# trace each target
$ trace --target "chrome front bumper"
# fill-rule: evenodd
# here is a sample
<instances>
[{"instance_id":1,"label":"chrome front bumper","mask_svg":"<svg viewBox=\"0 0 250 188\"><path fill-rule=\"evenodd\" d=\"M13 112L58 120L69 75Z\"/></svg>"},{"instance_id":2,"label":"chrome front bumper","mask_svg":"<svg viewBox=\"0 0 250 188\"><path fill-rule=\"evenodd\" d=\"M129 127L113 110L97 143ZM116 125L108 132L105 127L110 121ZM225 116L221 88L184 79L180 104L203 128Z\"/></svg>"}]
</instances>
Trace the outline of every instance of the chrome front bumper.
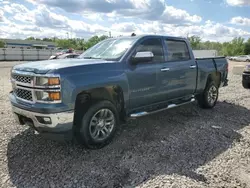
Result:
<instances>
[{"instance_id":1,"label":"chrome front bumper","mask_svg":"<svg viewBox=\"0 0 250 188\"><path fill-rule=\"evenodd\" d=\"M12 110L14 114L15 118L18 122L20 124L33 124L34 128L35 128L39 131L40 130L48 132L52 131L53 132L59 132L68 131L72 129L74 116L74 112L72 111L50 114L43 114L29 111L25 110L22 109L12 105ZM46 120L48 121L44 121L44 119Z\"/></svg>"}]
</instances>

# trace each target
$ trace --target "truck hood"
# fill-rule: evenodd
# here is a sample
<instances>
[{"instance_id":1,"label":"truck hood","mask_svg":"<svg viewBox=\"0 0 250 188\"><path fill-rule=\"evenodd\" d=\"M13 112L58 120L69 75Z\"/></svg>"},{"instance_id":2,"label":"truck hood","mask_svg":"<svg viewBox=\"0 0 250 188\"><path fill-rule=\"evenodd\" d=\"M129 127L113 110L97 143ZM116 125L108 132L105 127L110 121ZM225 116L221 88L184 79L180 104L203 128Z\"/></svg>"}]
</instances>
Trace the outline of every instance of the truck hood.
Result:
<instances>
[{"instance_id":1,"label":"truck hood","mask_svg":"<svg viewBox=\"0 0 250 188\"><path fill-rule=\"evenodd\" d=\"M93 64L110 63L114 63L114 61L109 61L98 59L63 59L61 60L48 60L31 62L17 65L13 67L13 70L23 71L28 72L32 72L38 74L45 74L50 71L68 67L81 66L83 66Z\"/></svg>"}]
</instances>

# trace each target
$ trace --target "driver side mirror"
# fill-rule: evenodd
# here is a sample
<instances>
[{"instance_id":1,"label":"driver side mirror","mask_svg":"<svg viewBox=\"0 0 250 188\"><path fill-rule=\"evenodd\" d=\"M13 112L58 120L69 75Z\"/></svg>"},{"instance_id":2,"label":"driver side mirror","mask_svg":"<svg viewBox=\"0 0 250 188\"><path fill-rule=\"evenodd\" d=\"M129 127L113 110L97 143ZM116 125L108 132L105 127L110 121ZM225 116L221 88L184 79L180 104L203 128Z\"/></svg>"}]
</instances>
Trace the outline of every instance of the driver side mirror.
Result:
<instances>
[{"instance_id":1,"label":"driver side mirror","mask_svg":"<svg viewBox=\"0 0 250 188\"><path fill-rule=\"evenodd\" d=\"M143 51L145 52L137 52L135 56L131 58L131 60L132 64L136 64L140 62L149 62L153 60L154 54L152 52L148 51Z\"/></svg>"}]
</instances>

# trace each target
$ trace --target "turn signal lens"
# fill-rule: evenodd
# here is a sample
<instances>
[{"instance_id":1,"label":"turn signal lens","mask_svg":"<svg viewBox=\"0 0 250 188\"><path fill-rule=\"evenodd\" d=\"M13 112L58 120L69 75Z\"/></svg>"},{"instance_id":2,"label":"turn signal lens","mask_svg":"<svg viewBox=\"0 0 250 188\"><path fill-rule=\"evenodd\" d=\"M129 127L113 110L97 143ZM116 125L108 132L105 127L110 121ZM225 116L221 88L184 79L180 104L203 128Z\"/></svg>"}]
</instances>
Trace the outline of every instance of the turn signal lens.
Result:
<instances>
[{"instance_id":1,"label":"turn signal lens","mask_svg":"<svg viewBox=\"0 0 250 188\"><path fill-rule=\"evenodd\" d=\"M36 91L35 93L37 101L43 103L43 102L47 103L45 102L57 103L61 102L61 95L60 91Z\"/></svg>"},{"instance_id":2,"label":"turn signal lens","mask_svg":"<svg viewBox=\"0 0 250 188\"><path fill-rule=\"evenodd\" d=\"M60 100L61 96L60 98L60 92L51 92L47 93L49 94L49 99L54 100Z\"/></svg>"},{"instance_id":3,"label":"turn signal lens","mask_svg":"<svg viewBox=\"0 0 250 188\"><path fill-rule=\"evenodd\" d=\"M60 81L58 77L54 77L56 78L49 78L48 81L48 85L60 85Z\"/></svg>"}]
</instances>

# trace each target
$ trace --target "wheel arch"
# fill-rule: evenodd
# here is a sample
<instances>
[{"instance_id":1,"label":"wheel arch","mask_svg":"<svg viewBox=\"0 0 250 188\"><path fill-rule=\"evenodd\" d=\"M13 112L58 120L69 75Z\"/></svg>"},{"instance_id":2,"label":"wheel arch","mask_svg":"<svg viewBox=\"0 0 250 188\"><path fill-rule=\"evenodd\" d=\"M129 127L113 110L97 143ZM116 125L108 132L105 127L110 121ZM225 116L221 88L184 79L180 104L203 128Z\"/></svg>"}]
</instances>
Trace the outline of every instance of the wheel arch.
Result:
<instances>
[{"instance_id":1,"label":"wheel arch","mask_svg":"<svg viewBox=\"0 0 250 188\"><path fill-rule=\"evenodd\" d=\"M218 88L220 87L221 81L221 73L219 72L212 72L214 73L210 73L207 78L206 86L211 82L213 81Z\"/></svg>"},{"instance_id":2,"label":"wheel arch","mask_svg":"<svg viewBox=\"0 0 250 188\"><path fill-rule=\"evenodd\" d=\"M103 100L107 100L114 104L114 105L118 111L121 120L123 120L125 116L125 110L124 95L122 87L118 85L109 85L107 86L100 87L96 88L93 88L79 92L76 97L75 103L75 107L74 124L76 125L80 120L82 116L88 109L91 105L97 101Z\"/></svg>"}]
</instances>

